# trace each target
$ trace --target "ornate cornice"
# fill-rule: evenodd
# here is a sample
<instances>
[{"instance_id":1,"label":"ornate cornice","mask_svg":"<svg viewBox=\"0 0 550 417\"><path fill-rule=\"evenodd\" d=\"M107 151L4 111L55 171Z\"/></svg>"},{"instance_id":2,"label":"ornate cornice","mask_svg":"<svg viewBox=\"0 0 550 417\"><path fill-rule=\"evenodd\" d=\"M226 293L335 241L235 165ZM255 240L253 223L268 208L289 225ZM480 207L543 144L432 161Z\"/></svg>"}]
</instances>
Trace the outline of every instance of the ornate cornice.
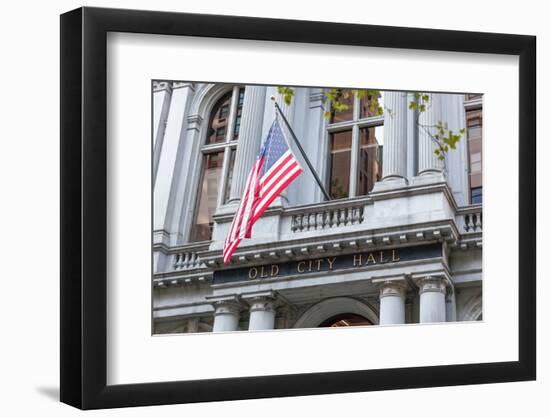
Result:
<instances>
[{"instance_id":1,"label":"ornate cornice","mask_svg":"<svg viewBox=\"0 0 550 417\"><path fill-rule=\"evenodd\" d=\"M167 91L169 94L172 90L172 83L169 81L153 81L153 92Z\"/></svg>"}]
</instances>

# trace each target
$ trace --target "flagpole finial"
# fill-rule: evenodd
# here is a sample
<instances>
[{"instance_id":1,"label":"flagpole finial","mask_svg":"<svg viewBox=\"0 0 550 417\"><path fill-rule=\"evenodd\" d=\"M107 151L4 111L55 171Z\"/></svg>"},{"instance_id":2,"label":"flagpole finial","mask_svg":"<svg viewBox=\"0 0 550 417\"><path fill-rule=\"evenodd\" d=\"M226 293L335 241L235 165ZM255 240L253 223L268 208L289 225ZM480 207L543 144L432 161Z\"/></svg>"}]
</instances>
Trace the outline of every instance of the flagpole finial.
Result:
<instances>
[{"instance_id":1,"label":"flagpole finial","mask_svg":"<svg viewBox=\"0 0 550 417\"><path fill-rule=\"evenodd\" d=\"M271 95L270 99L273 101L277 100L276 99L274 95Z\"/></svg>"}]
</instances>

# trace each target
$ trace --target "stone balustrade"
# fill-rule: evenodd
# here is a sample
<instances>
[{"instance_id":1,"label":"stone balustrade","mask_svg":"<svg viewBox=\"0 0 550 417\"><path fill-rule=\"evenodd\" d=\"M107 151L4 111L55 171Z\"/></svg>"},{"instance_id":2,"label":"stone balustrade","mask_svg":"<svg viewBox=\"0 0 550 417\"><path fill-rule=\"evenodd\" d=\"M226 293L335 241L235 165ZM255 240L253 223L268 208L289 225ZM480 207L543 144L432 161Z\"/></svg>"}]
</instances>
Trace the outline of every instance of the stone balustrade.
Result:
<instances>
[{"instance_id":1,"label":"stone balustrade","mask_svg":"<svg viewBox=\"0 0 550 417\"><path fill-rule=\"evenodd\" d=\"M465 209L460 209L457 213L457 217L459 220L460 233L482 232L482 210L481 206L472 206Z\"/></svg>"},{"instance_id":2,"label":"stone balustrade","mask_svg":"<svg viewBox=\"0 0 550 417\"><path fill-rule=\"evenodd\" d=\"M208 244L202 244L186 245L178 249L173 255L173 261L172 265L174 270L179 271L196 269L201 268L205 268L206 266L201 259L200 253L203 251L208 249Z\"/></svg>"},{"instance_id":3,"label":"stone balustrade","mask_svg":"<svg viewBox=\"0 0 550 417\"><path fill-rule=\"evenodd\" d=\"M335 207L327 206L323 203L306 208L302 208L298 213L292 214L291 229L294 233L328 229L354 225L362 223L364 219L364 203L356 203L352 204L341 204Z\"/></svg>"}]
</instances>

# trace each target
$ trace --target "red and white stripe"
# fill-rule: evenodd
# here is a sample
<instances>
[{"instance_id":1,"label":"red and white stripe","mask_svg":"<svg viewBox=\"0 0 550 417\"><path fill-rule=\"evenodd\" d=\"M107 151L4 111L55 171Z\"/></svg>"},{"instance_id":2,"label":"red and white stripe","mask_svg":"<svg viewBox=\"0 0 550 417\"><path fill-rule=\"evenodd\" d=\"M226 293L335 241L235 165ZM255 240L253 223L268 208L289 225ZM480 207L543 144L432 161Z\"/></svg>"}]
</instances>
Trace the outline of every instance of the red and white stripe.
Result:
<instances>
[{"instance_id":1,"label":"red and white stripe","mask_svg":"<svg viewBox=\"0 0 550 417\"><path fill-rule=\"evenodd\" d=\"M289 149L260 179L259 177L263 164L263 158L259 158L253 166L247 180L245 191L238 209L231 225L230 230L226 239L223 252L224 263L228 264L233 253L243 238L249 238L251 235L251 230L253 225L274 200L303 170Z\"/></svg>"}]
</instances>

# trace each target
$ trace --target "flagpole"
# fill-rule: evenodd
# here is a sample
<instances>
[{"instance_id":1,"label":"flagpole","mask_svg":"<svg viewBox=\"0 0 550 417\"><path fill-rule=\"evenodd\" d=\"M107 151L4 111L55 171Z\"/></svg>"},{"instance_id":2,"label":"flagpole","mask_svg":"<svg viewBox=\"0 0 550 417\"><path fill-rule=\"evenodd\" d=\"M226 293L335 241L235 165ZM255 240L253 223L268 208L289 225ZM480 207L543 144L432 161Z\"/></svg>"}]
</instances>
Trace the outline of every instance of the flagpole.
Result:
<instances>
[{"instance_id":1,"label":"flagpole","mask_svg":"<svg viewBox=\"0 0 550 417\"><path fill-rule=\"evenodd\" d=\"M321 190L326 200L329 201L331 200L330 196L323 185L319 177L310 161L300 143L294 132L281 109L278 104L275 100L275 96L271 96L271 99L274 103L276 110L281 117L290 132L293 139L310 170Z\"/></svg>"}]
</instances>

